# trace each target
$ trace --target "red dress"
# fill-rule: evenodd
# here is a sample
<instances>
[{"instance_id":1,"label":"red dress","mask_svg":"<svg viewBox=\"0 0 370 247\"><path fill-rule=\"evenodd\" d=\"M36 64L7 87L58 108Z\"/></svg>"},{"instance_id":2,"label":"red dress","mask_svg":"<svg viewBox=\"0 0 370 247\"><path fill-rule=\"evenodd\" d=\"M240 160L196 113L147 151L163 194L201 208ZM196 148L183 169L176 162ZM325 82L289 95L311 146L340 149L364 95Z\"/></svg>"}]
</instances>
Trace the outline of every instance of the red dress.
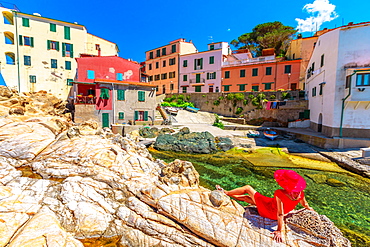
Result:
<instances>
[{"instance_id":1,"label":"red dress","mask_svg":"<svg viewBox=\"0 0 370 247\"><path fill-rule=\"evenodd\" d=\"M260 215L260 216L274 220L277 220L277 206L276 197L279 197L283 204L284 214L286 214L293 210L299 202L304 196L303 190L300 194L299 198L296 200L292 200L284 193L282 189L278 189L280 190L276 190L274 194L274 198L272 198L264 196L258 192L256 192L254 198L256 203L257 209Z\"/></svg>"}]
</instances>

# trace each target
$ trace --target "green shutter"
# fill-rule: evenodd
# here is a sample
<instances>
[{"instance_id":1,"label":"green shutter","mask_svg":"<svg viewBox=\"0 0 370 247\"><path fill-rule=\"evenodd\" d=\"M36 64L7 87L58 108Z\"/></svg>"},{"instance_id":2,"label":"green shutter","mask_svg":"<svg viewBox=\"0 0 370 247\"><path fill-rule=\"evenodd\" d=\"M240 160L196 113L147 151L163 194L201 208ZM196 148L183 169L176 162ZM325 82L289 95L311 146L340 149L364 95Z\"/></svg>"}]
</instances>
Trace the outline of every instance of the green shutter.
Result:
<instances>
[{"instance_id":1,"label":"green shutter","mask_svg":"<svg viewBox=\"0 0 370 247\"><path fill-rule=\"evenodd\" d=\"M22 26L27 27L31 26L29 24L29 19L25 18L22 18Z\"/></svg>"},{"instance_id":2,"label":"green shutter","mask_svg":"<svg viewBox=\"0 0 370 247\"><path fill-rule=\"evenodd\" d=\"M105 127L110 127L109 120L109 113L102 113L102 125L103 129Z\"/></svg>"},{"instance_id":3,"label":"green shutter","mask_svg":"<svg viewBox=\"0 0 370 247\"><path fill-rule=\"evenodd\" d=\"M124 112L119 112L119 118L120 120L124 119Z\"/></svg>"},{"instance_id":4,"label":"green shutter","mask_svg":"<svg viewBox=\"0 0 370 247\"><path fill-rule=\"evenodd\" d=\"M200 58L200 69L203 69L203 58Z\"/></svg>"},{"instance_id":5,"label":"green shutter","mask_svg":"<svg viewBox=\"0 0 370 247\"><path fill-rule=\"evenodd\" d=\"M34 38L32 37L30 37L30 46L33 47L34 47Z\"/></svg>"},{"instance_id":6,"label":"green shutter","mask_svg":"<svg viewBox=\"0 0 370 247\"><path fill-rule=\"evenodd\" d=\"M23 36L21 35L19 35L19 45L23 45Z\"/></svg>"},{"instance_id":7,"label":"green shutter","mask_svg":"<svg viewBox=\"0 0 370 247\"><path fill-rule=\"evenodd\" d=\"M67 79L67 86L73 86L73 82L72 84L73 80L74 79Z\"/></svg>"},{"instance_id":8,"label":"green shutter","mask_svg":"<svg viewBox=\"0 0 370 247\"><path fill-rule=\"evenodd\" d=\"M64 43L62 43L62 56L65 57L66 53L66 44Z\"/></svg>"},{"instance_id":9,"label":"green shutter","mask_svg":"<svg viewBox=\"0 0 370 247\"><path fill-rule=\"evenodd\" d=\"M210 56L209 59L209 64L214 64L214 56Z\"/></svg>"},{"instance_id":10,"label":"green shutter","mask_svg":"<svg viewBox=\"0 0 370 247\"><path fill-rule=\"evenodd\" d=\"M47 40L47 49L50 50L51 45L51 41L49 40Z\"/></svg>"},{"instance_id":11,"label":"green shutter","mask_svg":"<svg viewBox=\"0 0 370 247\"><path fill-rule=\"evenodd\" d=\"M54 24L50 23L50 31L55 32L56 32L56 24Z\"/></svg>"},{"instance_id":12,"label":"green shutter","mask_svg":"<svg viewBox=\"0 0 370 247\"><path fill-rule=\"evenodd\" d=\"M216 72L213 72L213 79L216 79Z\"/></svg>"},{"instance_id":13,"label":"green shutter","mask_svg":"<svg viewBox=\"0 0 370 247\"><path fill-rule=\"evenodd\" d=\"M196 83L199 83L201 78L201 74L196 74Z\"/></svg>"},{"instance_id":14,"label":"green shutter","mask_svg":"<svg viewBox=\"0 0 370 247\"><path fill-rule=\"evenodd\" d=\"M117 90L117 99L120 100L125 100L125 90Z\"/></svg>"},{"instance_id":15,"label":"green shutter","mask_svg":"<svg viewBox=\"0 0 370 247\"><path fill-rule=\"evenodd\" d=\"M144 111L144 121L148 121L148 111Z\"/></svg>"},{"instance_id":16,"label":"green shutter","mask_svg":"<svg viewBox=\"0 0 370 247\"><path fill-rule=\"evenodd\" d=\"M187 67L187 60L184 60L183 63L183 67Z\"/></svg>"},{"instance_id":17,"label":"green shutter","mask_svg":"<svg viewBox=\"0 0 370 247\"><path fill-rule=\"evenodd\" d=\"M64 30L64 38L68 40L70 40L70 27L66 27L65 25Z\"/></svg>"},{"instance_id":18,"label":"green shutter","mask_svg":"<svg viewBox=\"0 0 370 247\"><path fill-rule=\"evenodd\" d=\"M145 101L145 92L143 91L138 91L138 101L142 102Z\"/></svg>"},{"instance_id":19,"label":"green shutter","mask_svg":"<svg viewBox=\"0 0 370 247\"><path fill-rule=\"evenodd\" d=\"M73 44L70 44L70 57L73 58L74 56L73 48Z\"/></svg>"},{"instance_id":20,"label":"green shutter","mask_svg":"<svg viewBox=\"0 0 370 247\"><path fill-rule=\"evenodd\" d=\"M139 119L139 113L140 112L136 111L134 113L134 119L135 121Z\"/></svg>"},{"instance_id":21,"label":"green shutter","mask_svg":"<svg viewBox=\"0 0 370 247\"><path fill-rule=\"evenodd\" d=\"M196 68L197 66L197 59L194 59L194 70L198 69Z\"/></svg>"},{"instance_id":22,"label":"green shutter","mask_svg":"<svg viewBox=\"0 0 370 247\"><path fill-rule=\"evenodd\" d=\"M56 50L59 51L59 41L57 41L56 44Z\"/></svg>"}]
</instances>

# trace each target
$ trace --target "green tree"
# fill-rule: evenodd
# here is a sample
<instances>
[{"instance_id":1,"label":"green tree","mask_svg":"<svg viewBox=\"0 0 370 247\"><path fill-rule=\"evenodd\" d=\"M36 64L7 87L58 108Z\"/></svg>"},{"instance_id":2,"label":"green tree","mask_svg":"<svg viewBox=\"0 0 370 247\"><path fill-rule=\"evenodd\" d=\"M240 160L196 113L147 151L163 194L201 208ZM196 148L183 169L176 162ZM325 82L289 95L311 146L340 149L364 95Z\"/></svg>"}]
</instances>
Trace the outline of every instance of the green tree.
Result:
<instances>
[{"instance_id":1,"label":"green tree","mask_svg":"<svg viewBox=\"0 0 370 247\"><path fill-rule=\"evenodd\" d=\"M232 40L231 44L240 49L248 49L254 54L258 56L262 55L262 50L268 48L275 48L275 53L279 55L285 55L289 42L294 36L297 31L292 27L283 25L280 21L273 22L269 22L257 25L252 30L252 32L243 34L244 35L239 36L237 40Z\"/></svg>"}]
</instances>

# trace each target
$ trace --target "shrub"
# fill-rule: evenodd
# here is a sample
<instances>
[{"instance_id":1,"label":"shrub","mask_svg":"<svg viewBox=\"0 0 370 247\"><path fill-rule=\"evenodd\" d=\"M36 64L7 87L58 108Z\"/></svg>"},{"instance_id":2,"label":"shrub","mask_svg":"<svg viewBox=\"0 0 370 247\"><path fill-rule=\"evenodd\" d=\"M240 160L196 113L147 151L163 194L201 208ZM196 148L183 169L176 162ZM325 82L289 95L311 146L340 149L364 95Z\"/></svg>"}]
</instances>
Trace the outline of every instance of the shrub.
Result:
<instances>
[{"instance_id":1,"label":"shrub","mask_svg":"<svg viewBox=\"0 0 370 247\"><path fill-rule=\"evenodd\" d=\"M186 98L187 101L191 100L190 99L190 95L187 95Z\"/></svg>"},{"instance_id":2,"label":"shrub","mask_svg":"<svg viewBox=\"0 0 370 247\"><path fill-rule=\"evenodd\" d=\"M215 120L213 124L213 126L220 127L218 128L224 129L224 125L220 120L219 116L216 114L215 115Z\"/></svg>"},{"instance_id":3,"label":"shrub","mask_svg":"<svg viewBox=\"0 0 370 247\"><path fill-rule=\"evenodd\" d=\"M202 95L203 98L207 96L206 95Z\"/></svg>"},{"instance_id":4,"label":"shrub","mask_svg":"<svg viewBox=\"0 0 370 247\"><path fill-rule=\"evenodd\" d=\"M248 105L249 103L249 102L246 98L243 102L244 105Z\"/></svg>"},{"instance_id":5,"label":"shrub","mask_svg":"<svg viewBox=\"0 0 370 247\"><path fill-rule=\"evenodd\" d=\"M242 113L243 109L242 107L238 107L236 110L235 114L238 115L241 113Z\"/></svg>"},{"instance_id":6,"label":"shrub","mask_svg":"<svg viewBox=\"0 0 370 247\"><path fill-rule=\"evenodd\" d=\"M244 100L245 96L243 93L236 93L234 97L234 99L239 101Z\"/></svg>"},{"instance_id":7,"label":"shrub","mask_svg":"<svg viewBox=\"0 0 370 247\"><path fill-rule=\"evenodd\" d=\"M227 94L226 98L229 100L233 100L235 96L236 95L232 93L228 93L230 94Z\"/></svg>"},{"instance_id":8,"label":"shrub","mask_svg":"<svg viewBox=\"0 0 370 247\"><path fill-rule=\"evenodd\" d=\"M290 93L286 92L282 92L282 99L287 99L291 98L291 97Z\"/></svg>"},{"instance_id":9,"label":"shrub","mask_svg":"<svg viewBox=\"0 0 370 247\"><path fill-rule=\"evenodd\" d=\"M250 99L251 99L255 98L253 94L249 94L248 97Z\"/></svg>"},{"instance_id":10,"label":"shrub","mask_svg":"<svg viewBox=\"0 0 370 247\"><path fill-rule=\"evenodd\" d=\"M256 97L257 99L262 100L266 98L265 94L261 93L259 93Z\"/></svg>"},{"instance_id":11,"label":"shrub","mask_svg":"<svg viewBox=\"0 0 370 247\"><path fill-rule=\"evenodd\" d=\"M220 100L224 100L224 97L223 96L219 96L218 100L219 99Z\"/></svg>"},{"instance_id":12,"label":"shrub","mask_svg":"<svg viewBox=\"0 0 370 247\"><path fill-rule=\"evenodd\" d=\"M183 99L185 98L184 95L180 94L181 95L178 95L177 99L185 100Z\"/></svg>"},{"instance_id":13,"label":"shrub","mask_svg":"<svg viewBox=\"0 0 370 247\"><path fill-rule=\"evenodd\" d=\"M276 99L276 96L275 95L271 95L270 98L270 99L274 100L272 99Z\"/></svg>"},{"instance_id":14,"label":"shrub","mask_svg":"<svg viewBox=\"0 0 370 247\"><path fill-rule=\"evenodd\" d=\"M220 101L219 100L215 100L213 103L213 105L217 106L220 105Z\"/></svg>"}]
</instances>

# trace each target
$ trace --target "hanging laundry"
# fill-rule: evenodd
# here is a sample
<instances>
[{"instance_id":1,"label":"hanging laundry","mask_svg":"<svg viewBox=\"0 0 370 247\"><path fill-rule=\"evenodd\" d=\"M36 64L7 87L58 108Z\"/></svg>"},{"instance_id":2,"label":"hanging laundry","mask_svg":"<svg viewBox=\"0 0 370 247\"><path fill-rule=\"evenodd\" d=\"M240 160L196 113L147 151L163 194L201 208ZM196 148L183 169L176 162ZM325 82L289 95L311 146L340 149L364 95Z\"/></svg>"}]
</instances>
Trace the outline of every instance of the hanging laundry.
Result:
<instances>
[{"instance_id":1,"label":"hanging laundry","mask_svg":"<svg viewBox=\"0 0 370 247\"><path fill-rule=\"evenodd\" d=\"M271 109L272 108L273 109L277 109L277 102L273 102Z\"/></svg>"},{"instance_id":2,"label":"hanging laundry","mask_svg":"<svg viewBox=\"0 0 370 247\"><path fill-rule=\"evenodd\" d=\"M270 110L271 108L271 103L273 102L268 101L266 105L266 110Z\"/></svg>"}]
</instances>

